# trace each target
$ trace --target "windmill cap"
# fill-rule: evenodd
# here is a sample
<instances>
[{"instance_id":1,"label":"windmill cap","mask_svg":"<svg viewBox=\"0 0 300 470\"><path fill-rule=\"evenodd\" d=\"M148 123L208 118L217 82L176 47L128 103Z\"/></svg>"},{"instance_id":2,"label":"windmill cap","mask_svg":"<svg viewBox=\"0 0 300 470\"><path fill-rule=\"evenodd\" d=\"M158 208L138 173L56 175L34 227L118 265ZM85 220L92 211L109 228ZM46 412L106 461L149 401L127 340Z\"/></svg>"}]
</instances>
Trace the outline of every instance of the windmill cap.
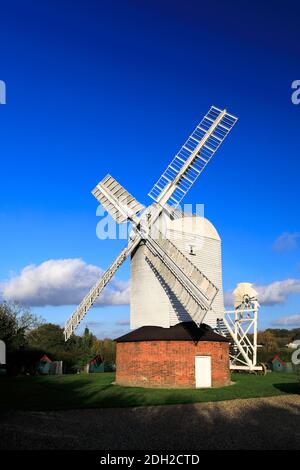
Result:
<instances>
[{"instance_id":1,"label":"windmill cap","mask_svg":"<svg viewBox=\"0 0 300 470\"><path fill-rule=\"evenodd\" d=\"M168 221L167 226L169 230L183 233L192 234L196 236L209 238L220 241L220 237L215 227L207 218L197 215L187 214L180 218Z\"/></svg>"}]
</instances>

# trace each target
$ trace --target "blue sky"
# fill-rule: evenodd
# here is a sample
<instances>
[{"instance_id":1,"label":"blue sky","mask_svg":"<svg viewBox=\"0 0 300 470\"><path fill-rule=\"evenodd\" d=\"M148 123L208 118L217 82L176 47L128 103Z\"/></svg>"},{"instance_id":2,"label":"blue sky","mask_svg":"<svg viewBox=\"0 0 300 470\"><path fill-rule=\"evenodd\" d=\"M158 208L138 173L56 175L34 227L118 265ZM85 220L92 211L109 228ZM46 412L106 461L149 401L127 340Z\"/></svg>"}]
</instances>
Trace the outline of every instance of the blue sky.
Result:
<instances>
[{"instance_id":1,"label":"blue sky","mask_svg":"<svg viewBox=\"0 0 300 470\"><path fill-rule=\"evenodd\" d=\"M29 278L43 289L49 290L44 268L56 273L62 259L83 259L83 274L93 275L95 266L106 268L125 242L96 238L97 203L89 191L109 172L143 203L150 203L147 193L186 138L212 104L225 108L239 117L238 124L187 197L185 202L205 204L205 213L219 231L223 244L223 274L224 290L229 292L240 281L251 281L261 286L265 301L260 314L260 328L270 326L281 320L288 326L300 325L299 174L299 138L300 106L291 102L291 83L299 78L299 39L300 7L298 2L220 1L138 1L13 1L1 3L0 58L0 79L5 81L7 89L7 105L0 105L1 165L0 203L1 247L0 281L2 290L12 281L19 282L22 269L32 265ZM129 327L124 324L129 317L129 305L112 305L94 309L86 319L98 334L117 335ZM50 321L62 323L73 310L73 305L60 305L56 291L56 305L32 306L33 310ZM129 277L128 262L118 274L115 289L121 294ZM73 264L75 278L81 266ZM51 259L53 264L42 265Z\"/></svg>"}]
</instances>

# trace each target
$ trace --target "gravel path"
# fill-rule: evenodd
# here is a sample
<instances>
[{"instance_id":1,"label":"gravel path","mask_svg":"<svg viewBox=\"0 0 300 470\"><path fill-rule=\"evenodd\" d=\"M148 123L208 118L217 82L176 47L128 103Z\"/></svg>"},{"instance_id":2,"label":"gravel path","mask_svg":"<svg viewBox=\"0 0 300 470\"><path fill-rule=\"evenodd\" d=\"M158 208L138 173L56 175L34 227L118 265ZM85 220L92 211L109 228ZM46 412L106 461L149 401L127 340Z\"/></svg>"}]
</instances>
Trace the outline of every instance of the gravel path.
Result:
<instances>
[{"instance_id":1,"label":"gravel path","mask_svg":"<svg viewBox=\"0 0 300 470\"><path fill-rule=\"evenodd\" d=\"M134 449L147 450L190 450L213 449L300 449L300 395L287 395L285 396L198 404L86 410L39 412L29 412L13 411L0 414L0 449L81 449L114 450Z\"/></svg>"}]
</instances>

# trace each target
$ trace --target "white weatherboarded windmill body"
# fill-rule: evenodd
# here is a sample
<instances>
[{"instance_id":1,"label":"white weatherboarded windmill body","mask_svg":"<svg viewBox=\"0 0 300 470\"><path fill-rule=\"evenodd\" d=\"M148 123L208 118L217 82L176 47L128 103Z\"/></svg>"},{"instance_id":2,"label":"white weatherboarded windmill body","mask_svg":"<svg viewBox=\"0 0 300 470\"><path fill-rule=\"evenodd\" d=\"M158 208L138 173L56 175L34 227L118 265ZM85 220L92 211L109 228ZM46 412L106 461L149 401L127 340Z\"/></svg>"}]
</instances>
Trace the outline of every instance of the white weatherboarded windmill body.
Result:
<instances>
[{"instance_id":1,"label":"white weatherboarded windmill body","mask_svg":"<svg viewBox=\"0 0 300 470\"><path fill-rule=\"evenodd\" d=\"M165 171L149 193L154 203L146 208L140 203L111 176L107 175L95 188L92 193L117 223L131 222L132 230L127 244L96 284L85 297L66 323L64 332L66 341L70 337L124 261L131 256L131 328L150 326L168 328L181 322L192 321L199 326L204 322L224 334L224 327L229 326L228 331L235 342L239 351L245 347L238 339L237 335L233 336L230 327L224 319L224 309L222 283L221 250L220 238L214 226L204 217L181 212L178 208L184 197L195 182L235 124L238 119L226 111L212 106L181 148ZM248 362L249 368L254 365L251 357ZM242 351L243 361L245 355Z\"/></svg>"},{"instance_id":2,"label":"white weatherboarded windmill body","mask_svg":"<svg viewBox=\"0 0 300 470\"><path fill-rule=\"evenodd\" d=\"M177 214L177 218L171 219L168 214L162 214L164 235L184 256L184 263L189 262L209 279L215 287L216 293L204 317L204 322L214 328L217 327L217 318L223 318L224 308L222 281L221 248L221 240L214 226L204 217L187 213ZM147 246L141 243L131 259L131 278L130 325L132 329L138 328L147 325L152 325L164 327L169 327L178 323L192 320L189 312L164 282L160 277L160 270L159 265L155 271L147 253Z\"/></svg>"}]
</instances>

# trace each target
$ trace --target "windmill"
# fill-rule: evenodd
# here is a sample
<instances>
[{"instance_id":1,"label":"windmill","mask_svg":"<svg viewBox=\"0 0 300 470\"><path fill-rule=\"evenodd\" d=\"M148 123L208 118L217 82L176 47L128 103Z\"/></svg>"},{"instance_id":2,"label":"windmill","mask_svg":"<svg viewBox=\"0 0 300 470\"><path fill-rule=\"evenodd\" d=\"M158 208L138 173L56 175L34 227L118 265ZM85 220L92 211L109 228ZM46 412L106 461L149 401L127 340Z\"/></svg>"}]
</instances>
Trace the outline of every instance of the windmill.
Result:
<instances>
[{"instance_id":1,"label":"windmill","mask_svg":"<svg viewBox=\"0 0 300 470\"><path fill-rule=\"evenodd\" d=\"M93 189L92 193L118 224L129 221L133 227L127 245L119 254L86 296L65 324L65 340L68 340L117 271L127 258L133 255L138 248L143 245L143 253L149 264L160 280L180 303L193 321L200 327L204 319L219 291L219 287L207 276L169 239L164 236L159 223L163 214L167 215L170 220L174 220L179 217L178 206L195 182L236 123L237 118L226 111L212 106L181 148L149 193L153 202L147 209L140 203L123 187L109 174Z\"/></svg>"},{"instance_id":2,"label":"windmill","mask_svg":"<svg viewBox=\"0 0 300 470\"><path fill-rule=\"evenodd\" d=\"M239 283L233 292L234 310L227 310L222 319L218 319L218 329L220 334L230 336L232 345L230 351L230 366L231 370L238 370L254 372L266 373L266 369L264 364L257 364L257 325L259 305L257 291L253 288L251 283Z\"/></svg>"}]
</instances>

